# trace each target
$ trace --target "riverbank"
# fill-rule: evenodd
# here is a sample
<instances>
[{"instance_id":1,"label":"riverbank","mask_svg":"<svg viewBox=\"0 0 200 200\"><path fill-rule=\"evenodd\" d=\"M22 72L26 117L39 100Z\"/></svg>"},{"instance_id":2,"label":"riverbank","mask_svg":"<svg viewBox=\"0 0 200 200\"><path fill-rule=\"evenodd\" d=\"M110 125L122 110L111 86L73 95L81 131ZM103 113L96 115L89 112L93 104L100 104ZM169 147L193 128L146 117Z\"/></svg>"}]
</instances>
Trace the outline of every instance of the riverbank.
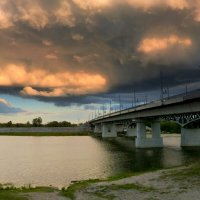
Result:
<instances>
[{"instance_id":1,"label":"riverbank","mask_svg":"<svg viewBox=\"0 0 200 200\"><path fill-rule=\"evenodd\" d=\"M116 199L121 200L132 200L134 197L134 200L160 200L158 199L167 200L187 200L189 199L198 200L200 195L200 163L199 163L188 166L180 167L176 168L160 170L132 176L116 180L111 179L107 181L98 181L95 183L88 184L92 181L82 183L82 188L80 183L74 184L66 190L66 195L72 199L81 200L89 199L87 200L100 200L105 199L112 200Z\"/></svg>"},{"instance_id":2,"label":"riverbank","mask_svg":"<svg viewBox=\"0 0 200 200\"><path fill-rule=\"evenodd\" d=\"M1 133L0 131L0 136L38 136L36 137L41 136L90 136L91 134L91 132L5 132Z\"/></svg>"},{"instance_id":3,"label":"riverbank","mask_svg":"<svg viewBox=\"0 0 200 200\"><path fill-rule=\"evenodd\" d=\"M76 135L74 136L86 135L90 134L91 131L89 127L82 126L78 126L76 127L1 127L0 130L0 135L21 136L61 136Z\"/></svg>"},{"instance_id":4,"label":"riverbank","mask_svg":"<svg viewBox=\"0 0 200 200\"><path fill-rule=\"evenodd\" d=\"M105 199L110 200L132 200L134 197L134 200L172 200L187 200L189 199L198 200L200 195L200 162L192 165L168 169L154 171L136 175L126 174L120 176L109 178L106 180L92 180L77 182L75 182L70 186L68 188L61 191L55 188L28 188L30 189L24 188L18 189L1 187L0 192L0 200L39 200L37 199L44 200L67 200L73 199L78 200L101 200Z\"/></svg>"}]
</instances>

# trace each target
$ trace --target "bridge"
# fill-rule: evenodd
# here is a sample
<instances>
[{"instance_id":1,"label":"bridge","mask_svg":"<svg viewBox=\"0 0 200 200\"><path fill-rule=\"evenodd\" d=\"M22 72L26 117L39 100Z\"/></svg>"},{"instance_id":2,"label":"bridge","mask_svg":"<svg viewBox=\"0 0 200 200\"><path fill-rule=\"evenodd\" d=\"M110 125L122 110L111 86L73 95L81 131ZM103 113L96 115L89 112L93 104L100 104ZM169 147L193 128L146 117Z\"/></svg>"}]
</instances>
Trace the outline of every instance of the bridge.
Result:
<instances>
[{"instance_id":1,"label":"bridge","mask_svg":"<svg viewBox=\"0 0 200 200\"><path fill-rule=\"evenodd\" d=\"M142 148L163 147L163 140L161 136L160 121L172 121L178 123L181 127L181 146L200 146L200 91L196 91L188 94L184 94L175 96L165 99L154 101L147 104L122 110L104 115L105 116L98 117L89 121L90 125L94 127L94 133L101 133L103 138L112 137L117 137L117 132L126 129L127 133L126 132L127 136L135 136L136 138L135 142L137 148ZM150 137L146 133L146 124L147 122L151 124L151 133Z\"/></svg>"}]
</instances>

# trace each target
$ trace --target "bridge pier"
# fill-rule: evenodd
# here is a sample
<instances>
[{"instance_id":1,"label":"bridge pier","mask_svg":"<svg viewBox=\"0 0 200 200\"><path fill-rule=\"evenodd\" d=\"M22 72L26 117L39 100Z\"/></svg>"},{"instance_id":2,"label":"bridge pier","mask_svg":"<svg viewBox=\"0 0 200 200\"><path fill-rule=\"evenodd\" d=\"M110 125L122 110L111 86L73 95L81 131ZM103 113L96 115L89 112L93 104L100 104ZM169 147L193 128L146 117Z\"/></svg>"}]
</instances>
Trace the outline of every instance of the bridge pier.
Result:
<instances>
[{"instance_id":1,"label":"bridge pier","mask_svg":"<svg viewBox=\"0 0 200 200\"><path fill-rule=\"evenodd\" d=\"M127 131L126 136L129 137L136 137L137 135L137 131L135 123L134 125L129 126L127 127Z\"/></svg>"},{"instance_id":2,"label":"bridge pier","mask_svg":"<svg viewBox=\"0 0 200 200\"><path fill-rule=\"evenodd\" d=\"M137 120L137 133L136 144L136 148L148 148L163 147L163 139L161 137L160 122L157 120L152 121L151 125L152 129L152 136L151 138L147 138L146 133L146 129L145 124L143 120L139 120L138 122Z\"/></svg>"},{"instance_id":3,"label":"bridge pier","mask_svg":"<svg viewBox=\"0 0 200 200\"><path fill-rule=\"evenodd\" d=\"M192 129L181 128L181 146L184 147L200 146L200 128Z\"/></svg>"},{"instance_id":4,"label":"bridge pier","mask_svg":"<svg viewBox=\"0 0 200 200\"><path fill-rule=\"evenodd\" d=\"M95 124L94 131L94 133L101 133L102 131L102 125L100 124Z\"/></svg>"},{"instance_id":5,"label":"bridge pier","mask_svg":"<svg viewBox=\"0 0 200 200\"><path fill-rule=\"evenodd\" d=\"M117 129L115 124L113 123L103 123L102 130L102 137L105 138L113 137L117 137Z\"/></svg>"},{"instance_id":6,"label":"bridge pier","mask_svg":"<svg viewBox=\"0 0 200 200\"><path fill-rule=\"evenodd\" d=\"M116 124L116 131L119 132L123 132L124 130L124 125L122 124Z\"/></svg>"}]
</instances>

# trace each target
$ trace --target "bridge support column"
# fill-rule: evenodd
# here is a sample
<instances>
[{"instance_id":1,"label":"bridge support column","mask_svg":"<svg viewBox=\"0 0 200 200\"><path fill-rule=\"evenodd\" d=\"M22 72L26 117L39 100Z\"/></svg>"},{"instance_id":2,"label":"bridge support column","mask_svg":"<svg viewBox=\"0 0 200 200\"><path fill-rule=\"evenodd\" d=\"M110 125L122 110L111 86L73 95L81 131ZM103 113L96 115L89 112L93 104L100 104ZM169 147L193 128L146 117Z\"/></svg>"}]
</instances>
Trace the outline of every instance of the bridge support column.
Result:
<instances>
[{"instance_id":1,"label":"bridge support column","mask_svg":"<svg viewBox=\"0 0 200 200\"><path fill-rule=\"evenodd\" d=\"M103 123L102 132L102 137L105 138L113 137L117 137L117 132L116 125L113 123Z\"/></svg>"},{"instance_id":2,"label":"bridge support column","mask_svg":"<svg viewBox=\"0 0 200 200\"><path fill-rule=\"evenodd\" d=\"M122 124L116 124L116 131L121 133L121 131L122 133L124 129L124 125Z\"/></svg>"},{"instance_id":3,"label":"bridge support column","mask_svg":"<svg viewBox=\"0 0 200 200\"><path fill-rule=\"evenodd\" d=\"M127 126L127 131L126 136L129 137L136 137L137 135L137 131L136 126L129 126L128 128Z\"/></svg>"},{"instance_id":4,"label":"bridge support column","mask_svg":"<svg viewBox=\"0 0 200 200\"><path fill-rule=\"evenodd\" d=\"M151 127L152 125L152 136L151 138L147 138L146 135L146 129L144 121L138 121L137 124L137 130L136 147L139 148L148 148L163 147L163 141L160 134L161 134L160 127L160 122L155 120L154 122L153 120Z\"/></svg>"},{"instance_id":5,"label":"bridge support column","mask_svg":"<svg viewBox=\"0 0 200 200\"><path fill-rule=\"evenodd\" d=\"M200 130L199 128L195 129L191 129L181 128L181 146L184 147L200 146Z\"/></svg>"},{"instance_id":6,"label":"bridge support column","mask_svg":"<svg viewBox=\"0 0 200 200\"><path fill-rule=\"evenodd\" d=\"M153 147L163 147L163 140L161 136L161 134L160 121L156 120L154 121L153 121L151 125L152 129L152 138L151 138L153 145Z\"/></svg>"},{"instance_id":7,"label":"bridge support column","mask_svg":"<svg viewBox=\"0 0 200 200\"><path fill-rule=\"evenodd\" d=\"M102 128L101 124L95 124L94 131L94 133L101 133L102 132Z\"/></svg>"}]
</instances>

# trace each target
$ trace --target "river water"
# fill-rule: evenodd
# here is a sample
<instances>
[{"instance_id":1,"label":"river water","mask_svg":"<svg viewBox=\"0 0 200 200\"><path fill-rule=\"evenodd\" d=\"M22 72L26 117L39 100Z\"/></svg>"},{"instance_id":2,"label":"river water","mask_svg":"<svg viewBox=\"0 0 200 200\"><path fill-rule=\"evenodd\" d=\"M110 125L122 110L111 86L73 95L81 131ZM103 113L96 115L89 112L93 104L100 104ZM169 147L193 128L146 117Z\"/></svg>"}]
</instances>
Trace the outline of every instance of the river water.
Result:
<instances>
[{"instance_id":1,"label":"river water","mask_svg":"<svg viewBox=\"0 0 200 200\"><path fill-rule=\"evenodd\" d=\"M200 150L196 149L184 150L180 148L180 137L175 135L171 136L165 136L164 141L165 147L162 149L135 149L133 139L128 139L120 137L115 139L104 139L86 136L60 137L25 137L3 136L0 137L0 183L12 183L18 186L28 185L28 184L40 186L55 186L60 188L68 185L71 181L106 177L120 173L132 171L143 171L155 168L163 168L181 165L187 163L192 163L200 158Z\"/></svg>"}]
</instances>

